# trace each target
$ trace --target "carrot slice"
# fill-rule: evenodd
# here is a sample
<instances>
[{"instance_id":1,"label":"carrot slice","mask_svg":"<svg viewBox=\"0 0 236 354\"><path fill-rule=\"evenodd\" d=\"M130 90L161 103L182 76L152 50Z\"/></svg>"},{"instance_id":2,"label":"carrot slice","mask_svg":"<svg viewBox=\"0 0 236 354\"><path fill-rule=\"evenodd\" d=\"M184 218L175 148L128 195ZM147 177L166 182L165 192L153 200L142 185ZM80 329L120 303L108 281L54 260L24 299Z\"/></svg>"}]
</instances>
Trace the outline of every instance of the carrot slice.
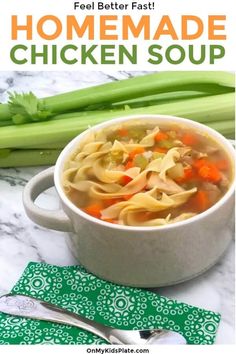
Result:
<instances>
[{"instance_id":1,"label":"carrot slice","mask_svg":"<svg viewBox=\"0 0 236 354\"><path fill-rule=\"evenodd\" d=\"M116 220L112 219L104 219L102 220L113 224L117 224Z\"/></svg>"},{"instance_id":2,"label":"carrot slice","mask_svg":"<svg viewBox=\"0 0 236 354\"><path fill-rule=\"evenodd\" d=\"M153 150L153 152L165 153L169 150L167 148L157 147L156 146Z\"/></svg>"},{"instance_id":3,"label":"carrot slice","mask_svg":"<svg viewBox=\"0 0 236 354\"><path fill-rule=\"evenodd\" d=\"M178 183L184 183L188 181L189 181L195 177L195 174L193 169L190 165L189 167L184 168L184 176L179 178L177 178L174 180Z\"/></svg>"},{"instance_id":4,"label":"carrot slice","mask_svg":"<svg viewBox=\"0 0 236 354\"><path fill-rule=\"evenodd\" d=\"M186 146L191 145L189 146L194 145L198 143L198 140L196 136L188 133L187 133L185 134L184 134L181 140L182 140L183 144L188 145Z\"/></svg>"},{"instance_id":5,"label":"carrot slice","mask_svg":"<svg viewBox=\"0 0 236 354\"><path fill-rule=\"evenodd\" d=\"M88 214L94 217L99 218L101 217L101 213L102 207L100 204L93 203L95 204L88 205L87 207L83 208L83 212L84 211Z\"/></svg>"},{"instance_id":6,"label":"carrot slice","mask_svg":"<svg viewBox=\"0 0 236 354\"><path fill-rule=\"evenodd\" d=\"M206 192L202 190L200 190L196 193L195 197L197 209L200 211L204 211L205 210L209 207L209 202L208 197Z\"/></svg>"},{"instance_id":7,"label":"carrot slice","mask_svg":"<svg viewBox=\"0 0 236 354\"><path fill-rule=\"evenodd\" d=\"M123 199L119 198L114 198L112 199L105 199L104 201L105 207L109 207L110 206L118 203L119 202L123 201Z\"/></svg>"},{"instance_id":8,"label":"carrot slice","mask_svg":"<svg viewBox=\"0 0 236 354\"><path fill-rule=\"evenodd\" d=\"M129 156L130 160L133 160L134 158L137 154L140 154L146 151L145 150L144 148L140 146L141 147L138 147L133 150L129 153Z\"/></svg>"},{"instance_id":9,"label":"carrot slice","mask_svg":"<svg viewBox=\"0 0 236 354\"><path fill-rule=\"evenodd\" d=\"M130 161L130 160L125 164L124 168L125 166L125 170L127 170L133 167L134 167L134 165L133 161Z\"/></svg>"},{"instance_id":10,"label":"carrot slice","mask_svg":"<svg viewBox=\"0 0 236 354\"><path fill-rule=\"evenodd\" d=\"M199 160L195 160L193 164L193 166L197 169L198 169L207 163L206 159L197 159Z\"/></svg>"},{"instance_id":11,"label":"carrot slice","mask_svg":"<svg viewBox=\"0 0 236 354\"><path fill-rule=\"evenodd\" d=\"M122 185L125 185L132 181L133 179L129 176L123 175L125 176L122 176L120 180Z\"/></svg>"},{"instance_id":12,"label":"carrot slice","mask_svg":"<svg viewBox=\"0 0 236 354\"><path fill-rule=\"evenodd\" d=\"M220 181L221 179L221 175L218 169L212 164L209 163L205 164L198 169L198 175L203 179L212 182L216 183Z\"/></svg>"},{"instance_id":13,"label":"carrot slice","mask_svg":"<svg viewBox=\"0 0 236 354\"><path fill-rule=\"evenodd\" d=\"M128 200L134 195L132 194L128 195L124 195L123 198L123 199L127 201Z\"/></svg>"},{"instance_id":14,"label":"carrot slice","mask_svg":"<svg viewBox=\"0 0 236 354\"><path fill-rule=\"evenodd\" d=\"M149 211L144 211L137 214L139 215L137 217L140 222L142 222L146 221L152 217L153 217L153 213Z\"/></svg>"},{"instance_id":15,"label":"carrot slice","mask_svg":"<svg viewBox=\"0 0 236 354\"><path fill-rule=\"evenodd\" d=\"M164 132L159 131L155 136L155 141L158 142L165 140L168 140L169 138L168 134L167 134Z\"/></svg>"},{"instance_id":16,"label":"carrot slice","mask_svg":"<svg viewBox=\"0 0 236 354\"><path fill-rule=\"evenodd\" d=\"M220 171L215 164L210 161L209 161L206 159L198 159L200 160L196 160L193 165L196 169L199 177L207 181L213 182L214 183L218 183L221 179L222 177Z\"/></svg>"},{"instance_id":17,"label":"carrot slice","mask_svg":"<svg viewBox=\"0 0 236 354\"><path fill-rule=\"evenodd\" d=\"M118 130L117 134L121 137L125 137L128 136L129 133L127 129L123 128L119 130Z\"/></svg>"},{"instance_id":18,"label":"carrot slice","mask_svg":"<svg viewBox=\"0 0 236 354\"><path fill-rule=\"evenodd\" d=\"M184 174L186 182L188 180L190 180L195 176L194 171L192 167L186 167L184 170Z\"/></svg>"}]
</instances>

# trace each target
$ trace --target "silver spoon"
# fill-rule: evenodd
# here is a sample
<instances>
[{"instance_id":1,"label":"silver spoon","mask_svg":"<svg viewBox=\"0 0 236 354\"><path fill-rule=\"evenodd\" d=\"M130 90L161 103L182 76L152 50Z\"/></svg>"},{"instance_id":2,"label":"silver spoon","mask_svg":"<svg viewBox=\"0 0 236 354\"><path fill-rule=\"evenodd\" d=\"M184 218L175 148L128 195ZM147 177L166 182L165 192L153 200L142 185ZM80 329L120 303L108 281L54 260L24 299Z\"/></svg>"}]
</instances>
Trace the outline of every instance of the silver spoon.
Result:
<instances>
[{"instance_id":1,"label":"silver spoon","mask_svg":"<svg viewBox=\"0 0 236 354\"><path fill-rule=\"evenodd\" d=\"M88 319L47 302L23 295L8 294L0 297L0 312L11 315L24 317L34 319L47 321L70 325L86 330L104 339L111 344L169 344L187 344L185 338L178 333L173 331L160 329L146 330L124 330L116 329Z\"/></svg>"}]
</instances>

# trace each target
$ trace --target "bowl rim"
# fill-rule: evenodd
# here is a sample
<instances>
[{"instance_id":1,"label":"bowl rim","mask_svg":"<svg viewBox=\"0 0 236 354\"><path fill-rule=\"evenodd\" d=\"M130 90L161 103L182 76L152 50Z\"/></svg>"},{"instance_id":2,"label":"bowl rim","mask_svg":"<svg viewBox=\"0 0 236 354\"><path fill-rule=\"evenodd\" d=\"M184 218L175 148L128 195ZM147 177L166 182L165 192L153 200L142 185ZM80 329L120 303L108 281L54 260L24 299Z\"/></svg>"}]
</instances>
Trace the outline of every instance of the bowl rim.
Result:
<instances>
[{"instance_id":1,"label":"bowl rim","mask_svg":"<svg viewBox=\"0 0 236 354\"><path fill-rule=\"evenodd\" d=\"M201 123L189 119L170 115L148 114L136 115L121 116L108 121L97 124L85 130L70 141L61 152L55 164L54 177L54 183L57 191L64 204L75 213L91 223L101 225L111 229L127 231L136 231L148 232L162 230L167 230L184 226L201 220L208 217L226 203L234 193L236 181L235 180L235 169L234 165L235 157L235 151L231 143L222 135L213 129ZM184 220L171 224L156 226L134 226L113 224L91 216L83 211L72 203L65 193L61 184L61 175L65 161L78 143L88 134L94 131L121 123L132 120L139 120L137 119L166 120L178 123L182 123L196 128L207 133L215 139L215 140L223 145L231 160L233 171L233 177L231 185L229 189L221 199L208 209L201 213Z\"/></svg>"}]
</instances>

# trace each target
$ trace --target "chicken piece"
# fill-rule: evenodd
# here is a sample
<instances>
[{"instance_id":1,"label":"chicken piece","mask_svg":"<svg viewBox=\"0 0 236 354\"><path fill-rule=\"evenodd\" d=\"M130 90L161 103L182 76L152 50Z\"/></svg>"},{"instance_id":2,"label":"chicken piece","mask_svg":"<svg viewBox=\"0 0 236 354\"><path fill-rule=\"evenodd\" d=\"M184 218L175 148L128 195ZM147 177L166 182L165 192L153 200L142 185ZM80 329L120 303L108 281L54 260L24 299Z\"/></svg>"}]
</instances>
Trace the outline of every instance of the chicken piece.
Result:
<instances>
[{"instance_id":1,"label":"chicken piece","mask_svg":"<svg viewBox=\"0 0 236 354\"><path fill-rule=\"evenodd\" d=\"M219 187L223 190L226 191L224 190L228 189L230 181L229 183L229 180L224 173L221 172L221 179L219 183Z\"/></svg>"},{"instance_id":2,"label":"chicken piece","mask_svg":"<svg viewBox=\"0 0 236 354\"><path fill-rule=\"evenodd\" d=\"M205 147L205 151L207 155L214 154L219 151L219 148L215 146L208 145Z\"/></svg>"},{"instance_id":3,"label":"chicken piece","mask_svg":"<svg viewBox=\"0 0 236 354\"><path fill-rule=\"evenodd\" d=\"M207 153L203 152L205 153L196 150L192 150L192 152L191 156L195 159L200 159L208 156Z\"/></svg>"},{"instance_id":4,"label":"chicken piece","mask_svg":"<svg viewBox=\"0 0 236 354\"><path fill-rule=\"evenodd\" d=\"M181 161L184 165L184 166L188 166L193 164L194 161L192 157L190 156L184 156Z\"/></svg>"},{"instance_id":5,"label":"chicken piece","mask_svg":"<svg viewBox=\"0 0 236 354\"><path fill-rule=\"evenodd\" d=\"M216 203L219 199L222 193L218 186L212 183L208 182L204 182L202 185L203 188L206 192L207 190L207 195L211 204L212 204Z\"/></svg>"}]
</instances>

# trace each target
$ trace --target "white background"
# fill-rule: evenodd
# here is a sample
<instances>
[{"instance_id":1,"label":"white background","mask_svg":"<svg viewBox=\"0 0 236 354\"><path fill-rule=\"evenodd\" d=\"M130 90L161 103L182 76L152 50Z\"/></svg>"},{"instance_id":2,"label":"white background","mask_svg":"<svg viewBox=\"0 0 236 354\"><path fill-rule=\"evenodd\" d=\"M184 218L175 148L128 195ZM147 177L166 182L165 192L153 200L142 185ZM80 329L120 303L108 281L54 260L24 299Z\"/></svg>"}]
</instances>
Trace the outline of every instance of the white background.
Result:
<instances>
[{"instance_id":1,"label":"white background","mask_svg":"<svg viewBox=\"0 0 236 354\"><path fill-rule=\"evenodd\" d=\"M204 64L198 65L191 64L187 58L182 64L176 65L171 65L165 60L160 65L152 65L147 62L148 57L147 48L156 41L143 41L142 37L138 40L133 41L138 44L138 50L139 56L137 65L133 65L129 63L122 65L94 65L90 63L86 65L86 69L101 70L211 70L235 70L235 39L236 35L235 26L236 21L235 0L155 0L156 5L154 11L116 11L118 10L90 11L74 10L73 5L74 1L70 0L4 0L0 0L1 5L0 20L0 70L78 70L85 66L78 63L74 65L68 65L64 64L59 60L58 65L42 65L39 60L37 65L28 64L18 65L12 63L9 56L10 50L13 46L20 43L29 46L32 44L49 44L47 45L57 44L59 48L71 42L76 45L83 44L100 44L103 42L96 40L92 43L85 38L67 42L65 36L65 30L58 40L52 41L47 41L40 39L35 31L33 41L25 41L25 33L20 34L18 41L11 41L11 17L13 14L18 15L18 19L24 24L27 15L33 15L35 29L37 21L42 16L51 14L59 17L65 26L66 15L75 15L80 23L85 15L95 14L96 18L96 35L99 31L99 26L98 19L99 15L132 15L135 23L141 15L151 14L153 30L154 33L161 16L166 15L170 16L178 34L180 34L180 15L192 15L199 16L204 22L206 31L204 35L199 39L193 41L192 43L188 41L174 41L164 36L157 43L166 47L171 44L179 44L186 47L190 44L194 44L196 48L201 44L219 44L224 46L226 50L226 54L224 58L216 61L215 65L210 65L207 59ZM216 14L226 15L227 19L226 24L227 41L207 41L207 19L208 15L218 15ZM118 2L127 3L132 0L115 0ZM80 3L88 3L93 0L81 0ZM114 41L108 41L104 44L115 44ZM138 0L139 3L146 3L146 0ZM110 3L110 0L104 0L104 2ZM116 42L121 44L121 40ZM123 44L127 45L127 40ZM50 28L53 32L54 27Z\"/></svg>"}]
</instances>

